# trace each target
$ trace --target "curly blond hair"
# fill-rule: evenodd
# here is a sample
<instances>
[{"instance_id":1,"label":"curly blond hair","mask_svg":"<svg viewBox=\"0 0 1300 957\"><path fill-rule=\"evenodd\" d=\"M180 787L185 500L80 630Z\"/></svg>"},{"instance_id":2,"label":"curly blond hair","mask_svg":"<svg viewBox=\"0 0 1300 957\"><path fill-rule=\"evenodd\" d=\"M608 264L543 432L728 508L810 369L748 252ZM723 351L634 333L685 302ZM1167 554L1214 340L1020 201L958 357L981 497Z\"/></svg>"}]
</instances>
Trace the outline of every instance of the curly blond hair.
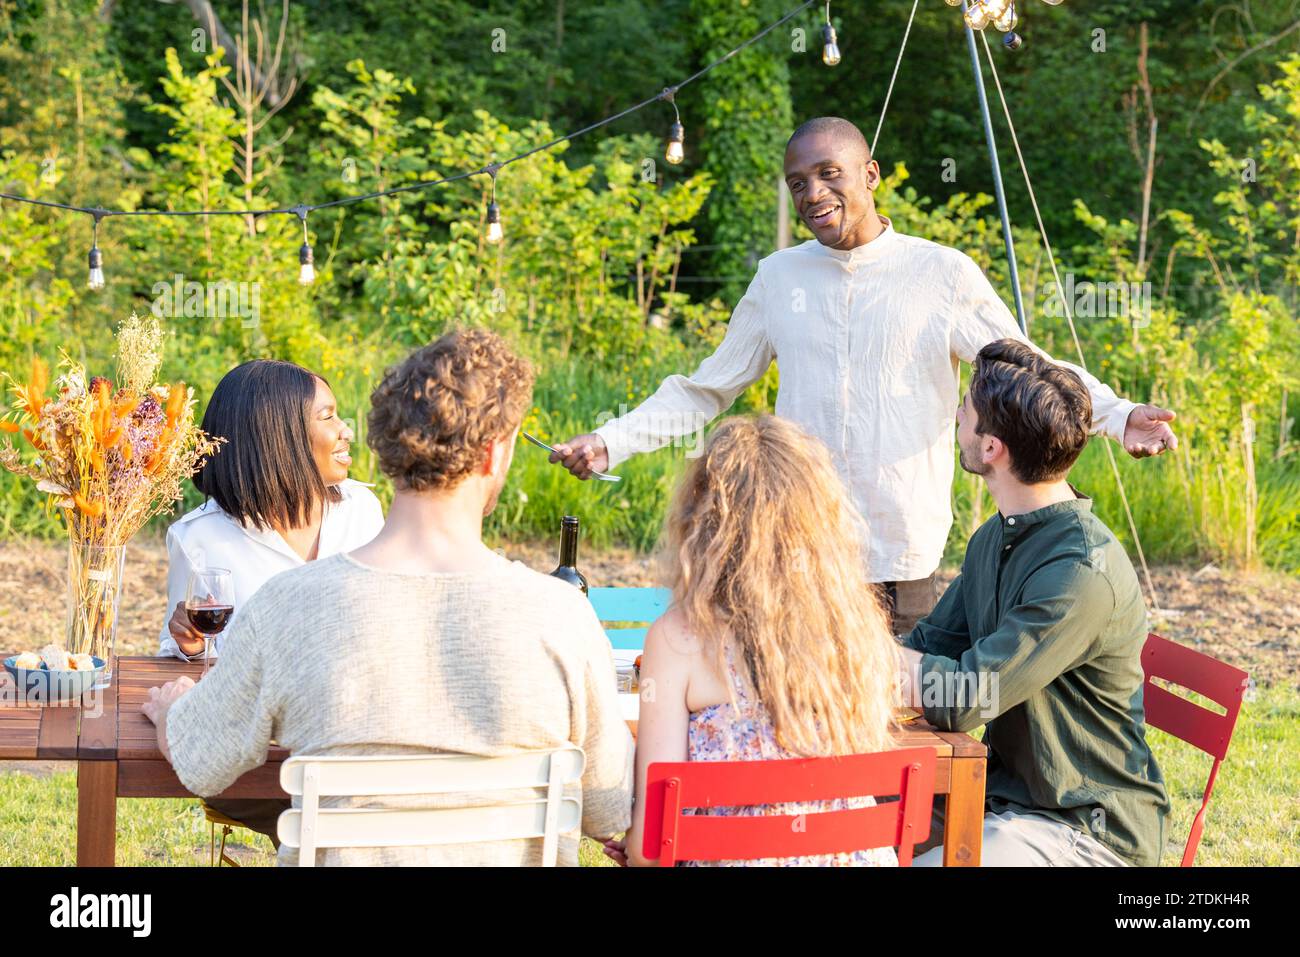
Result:
<instances>
[{"instance_id":1,"label":"curly blond hair","mask_svg":"<svg viewBox=\"0 0 1300 957\"><path fill-rule=\"evenodd\" d=\"M691 631L701 641L719 676L726 676L726 645L733 646L732 660L769 714L780 745L803 756L867 753L892 747L895 711L900 702L895 646L875 588L868 582L864 561L863 524L824 444L787 420L766 415L728 418L715 429L679 484L666 520L661 567Z\"/></svg>"},{"instance_id":2,"label":"curly blond hair","mask_svg":"<svg viewBox=\"0 0 1300 957\"><path fill-rule=\"evenodd\" d=\"M431 344L416 350L397 366L386 371L384 379L371 395L367 441L378 457L380 470L400 489L418 491L450 489L484 462L490 442L509 435L519 426L530 403L535 374L531 363L515 354L501 337L486 329L453 330Z\"/></svg>"}]
</instances>

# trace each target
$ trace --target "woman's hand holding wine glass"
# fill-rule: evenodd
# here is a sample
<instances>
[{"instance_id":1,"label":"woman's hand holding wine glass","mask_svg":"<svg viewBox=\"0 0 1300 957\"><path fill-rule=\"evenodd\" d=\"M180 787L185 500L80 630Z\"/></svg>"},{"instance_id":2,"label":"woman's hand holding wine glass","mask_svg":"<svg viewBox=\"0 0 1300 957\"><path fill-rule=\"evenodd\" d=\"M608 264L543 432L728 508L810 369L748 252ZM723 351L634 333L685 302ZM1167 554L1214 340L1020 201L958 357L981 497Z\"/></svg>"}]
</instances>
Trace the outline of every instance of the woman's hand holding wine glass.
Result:
<instances>
[{"instance_id":1,"label":"woman's hand holding wine glass","mask_svg":"<svg viewBox=\"0 0 1300 957\"><path fill-rule=\"evenodd\" d=\"M204 650L204 635L192 626L189 620L185 601L177 601L168 624L168 630L181 652L187 656L196 656Z\"/></svg>"},{"instance_id":2,"label":"woman's hand holding wine glass","mask_svg":"<svg viewBox=\"0 0 1300 957\"><path fill-rule=\"evenodd\" d=\"M204 645L204 672L206 675L211 655L211 640L223 630L233 614L234 608L234 593L231 573L228 569L207 568L191 572L185 605L186 618L191 629L202 636Z\"/></svg>"}]
</instances>

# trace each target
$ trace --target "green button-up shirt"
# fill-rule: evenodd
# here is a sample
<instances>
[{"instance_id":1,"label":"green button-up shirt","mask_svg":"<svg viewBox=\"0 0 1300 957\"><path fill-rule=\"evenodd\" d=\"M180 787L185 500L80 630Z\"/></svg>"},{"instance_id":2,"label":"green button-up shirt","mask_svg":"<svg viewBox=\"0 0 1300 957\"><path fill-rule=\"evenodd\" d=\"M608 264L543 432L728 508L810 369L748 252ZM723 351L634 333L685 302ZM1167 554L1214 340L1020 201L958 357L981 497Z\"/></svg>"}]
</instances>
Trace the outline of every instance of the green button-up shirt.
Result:
<instances>
[{"instance_id":1,"label":"green button-up shirt","mask_svg":"<svg viewBox=\"0 0 1300 957\"><path fill-rule=\"evenodd\" d=\"M1158 864L1168 801L1161 773L1145 741L1140 653L1147 635L1146 613L1137 577L1127 555L1108 528L1092 514L1090 500L1082 496L1017 516L995 515L972 535L959 575L927 617L904 640L905 646L922 652L921 692L926 720L941 729L969 731L987 723L984 743L988 746L987 805L991 812L1036 810L1088 833L1133 864Z\"/></svg>"}]
</instances>

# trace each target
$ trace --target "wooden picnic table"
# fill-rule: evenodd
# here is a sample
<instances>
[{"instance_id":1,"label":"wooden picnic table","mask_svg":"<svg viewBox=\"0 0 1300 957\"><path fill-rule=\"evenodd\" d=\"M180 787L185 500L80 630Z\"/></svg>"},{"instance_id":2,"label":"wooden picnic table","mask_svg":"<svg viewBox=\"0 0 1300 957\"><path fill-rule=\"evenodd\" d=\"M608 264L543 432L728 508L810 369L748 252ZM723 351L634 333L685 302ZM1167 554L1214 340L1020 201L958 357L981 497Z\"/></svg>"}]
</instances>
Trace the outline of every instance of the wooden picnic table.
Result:
<instances>
[{"instance_id":1,"label":"wooden picnic table","mask_svg":"<svg viewBox=\"0 0 1300 957\"><path fill-rule=\"evenodd\" d=\"M79 704L58 703L47 705L16 700L8 674L0 675L0 761L77 761L77 866L111 866L115 865L117 798L191 797L157 747L155 729L141 709L150 689L186 674L199 681L202 663L151 657L119 657L110 690ZM947 795L944 840L944 866L979 866L985 794L986 748L968 735L936 730L921 719L907 725L899 747L933 747L937 753L935 793ZM273 745L264 764L244 775L222 794L222 798L288 798L279 785L280 766L290 753ZM635 721L627 722L635 735Z\"/></svg>"}]
</instances>

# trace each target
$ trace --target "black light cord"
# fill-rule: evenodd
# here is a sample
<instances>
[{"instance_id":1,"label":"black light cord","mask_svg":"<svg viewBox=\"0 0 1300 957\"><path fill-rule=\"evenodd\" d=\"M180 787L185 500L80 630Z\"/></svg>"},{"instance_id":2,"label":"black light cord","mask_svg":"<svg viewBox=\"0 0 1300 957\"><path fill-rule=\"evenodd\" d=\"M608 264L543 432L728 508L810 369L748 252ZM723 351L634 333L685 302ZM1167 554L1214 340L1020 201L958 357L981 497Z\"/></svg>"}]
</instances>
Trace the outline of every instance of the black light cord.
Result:
<instances>
[{"instance_id":1,"label":"black light cord","mask_svg":"<svg viewBox=\"0 0 1300 957\"><path fill-rule=\"evenodd\" d=\"M317 204L299 204L295 206L265 209L143 210L117 210L72 205L32 198L0 191L0 199L92 215L97 226L100 219L117 216L207 216L222 215L243 216L298 215L306 226L306 214L313 211L347 205L397 194L421 190L484 174L492 176L494 188L496 173L506 166L610 124L661 100L672 102L677 91L713 70L821 0L806 1L714 61L673 86L667 87L661 92L621 111L504 160L437 179L421 181L374 192L345 197Z\"/></svg>"}]
</instances>

